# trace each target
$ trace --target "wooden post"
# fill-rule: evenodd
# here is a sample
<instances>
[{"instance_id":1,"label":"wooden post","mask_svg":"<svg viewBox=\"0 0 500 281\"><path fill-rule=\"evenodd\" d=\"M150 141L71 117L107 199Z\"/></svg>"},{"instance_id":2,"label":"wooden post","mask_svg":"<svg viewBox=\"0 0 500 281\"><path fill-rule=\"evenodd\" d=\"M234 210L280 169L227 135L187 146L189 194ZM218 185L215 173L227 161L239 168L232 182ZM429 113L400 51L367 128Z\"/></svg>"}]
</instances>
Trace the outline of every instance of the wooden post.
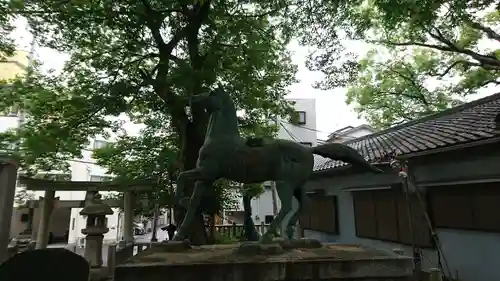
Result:
<instances>
[{"instance_id":1,"label":"wooden post","mask_svg":"<svg viewBox=\"0 0 500 281\"><path fill-rule=\"evenodd\" d=\"M9 242L14 200L16 186L17 174L17 164L13 162L1 162L2 160L0 158L0 263L8 259L8 246Z\"/></svg>"},{"instance_id":2,"label":"wooden post","mask_svg":"<svg viewBox=\"0 0 500 281\"><path fill-rule=\"evenodd\" d=\"M134 196L132 192L128 191L124 193L124 221L123 225L124 233L124 239L126 244L133 243L134 241L134 236L133 238L134 233L133 222L133 210Z\"/></svg>"},{"instance_id":3,"label":"wooden post","mask_svg":"<svg viewBox=\"0 0 500 281\"><path fill-rule=\"evenodd\" d=\"M436 268L430 268L429 271L429 281L442 281L442 275L440 269Z\"/></svg>"},{"instance_id":4,"label":"wooden post","mask_svg":"<svg viewBox=\"0 0 500 281\"><path fill-rule=\"evenodd\" d=\"M37 236L36 245L35 249L42 249L47 248L49 238L49 234L50 218L53 210L55 197L55 190L46 190L45 195L43 199L42 211L40 221L39 223Z\"/></svg>"},{"instance_id":5,"label":"wooden post","mask_svg":"<svg viewBox=\"0 0 500 281\"><path fill-rule=\"evenodd\" d=\"M236 234L236 224L234 221L232 224L232 234L231 232L230 236L234 237L238 236Z\"/></svg>"}]
</instances>

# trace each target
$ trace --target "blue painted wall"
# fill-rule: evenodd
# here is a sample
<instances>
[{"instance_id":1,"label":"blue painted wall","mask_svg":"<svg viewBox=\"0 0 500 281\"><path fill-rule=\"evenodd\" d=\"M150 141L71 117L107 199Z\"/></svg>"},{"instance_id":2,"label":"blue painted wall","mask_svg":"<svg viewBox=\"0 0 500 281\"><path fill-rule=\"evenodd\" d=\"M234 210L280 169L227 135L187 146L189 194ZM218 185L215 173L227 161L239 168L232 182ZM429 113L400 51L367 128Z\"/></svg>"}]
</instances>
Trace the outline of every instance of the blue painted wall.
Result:
<instances>
[{"instance_id":1,"label":"blue painted wall","mask_svg":"<svg viewBox=\"0 0 500 281\"><path fill-rule=\"evenodd\" d=\"M442 245L443 252L453 278L457 274L460 281L493 281L500 280L500 234L470 231L443 229L436 229ZM395 248L403 249L407 255L411 256L411 247L398 244L356 237L353 201L351 192L341 191L334 179L324 179L322 180L312 181L307 184L307 189L324 189L327 195L334 195L338 196L338 203L339 235L331 235L324 233L308 230L304 231L305 237L317 239L324 242L340 243L345 244L360 244L371 247L391 250ZM424 270L433 267L437 267L437 255L436 250L424 249L422 259Z\"/></svg>"}]
</instances>

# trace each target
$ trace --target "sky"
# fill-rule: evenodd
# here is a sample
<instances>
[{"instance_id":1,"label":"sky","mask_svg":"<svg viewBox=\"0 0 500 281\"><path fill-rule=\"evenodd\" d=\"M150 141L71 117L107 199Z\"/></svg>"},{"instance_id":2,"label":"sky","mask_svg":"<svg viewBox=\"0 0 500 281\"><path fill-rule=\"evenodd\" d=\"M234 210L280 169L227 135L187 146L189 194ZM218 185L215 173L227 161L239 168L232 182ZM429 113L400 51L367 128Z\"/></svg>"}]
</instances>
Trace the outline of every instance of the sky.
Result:
<instances>
[{"instance_id":1,"label":"sky","mask_svg":"<svg viewBox=\"0 0 500 281\"><path fill-rule=\"evenodd\" d=\"M297 78L300 82L294 84L289 87L290 93L288 98L293 98L314 99L316 106L316 127L318 139L326 139L328 134L336 130L350 125L357 126L365 123L365 121L358 118L352 107L345 104L347 88L338 88L325 91L313 88L312 84L322 78L322 73L309 71L305 65L306 57L308 53L308 49L299 45L297 42L292 42L289 46L289 50L293 52L292 62L297 64L299 68ZM45 69L51 69L60 70L69 56L58 52L54 50L37 46L35 52L37 59L42 62ZM13 34L19 49L29 51L32 36L28 30L28 24L21 19L16 22L16 29ZM345 44L351 52L361 55L367 52L369 48L364 42L346 41ZM141 127L132 124L126 124L126 130L133 134L137 130ZM467 98L472 100L492 93L492 90L487 90L480 94Z\"/></svg>"}]
</instances>

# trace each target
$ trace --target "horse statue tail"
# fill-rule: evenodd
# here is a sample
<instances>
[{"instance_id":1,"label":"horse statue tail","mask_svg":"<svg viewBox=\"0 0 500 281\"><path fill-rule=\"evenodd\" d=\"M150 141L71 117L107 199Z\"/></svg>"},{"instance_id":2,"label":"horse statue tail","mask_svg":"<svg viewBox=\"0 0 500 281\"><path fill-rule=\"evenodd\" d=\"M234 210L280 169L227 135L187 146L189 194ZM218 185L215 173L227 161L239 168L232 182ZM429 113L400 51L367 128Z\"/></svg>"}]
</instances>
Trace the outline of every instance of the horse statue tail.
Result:
<instances>
[{"instance_id":1,"label":"horse statue tail","mask_svg":"<svg viewBox=\"0 0 500 281\"><path fill-rule=\"evenodd\" d=\"M352 168L357 168L363 171L378 173L382 173L383 171L375 167L368 162L354 149L346 145L339 143L327 143L311 148L312 153L327 158L334 160L338 160L349 163L354 167Z\"/></svg>"}]
</instances>

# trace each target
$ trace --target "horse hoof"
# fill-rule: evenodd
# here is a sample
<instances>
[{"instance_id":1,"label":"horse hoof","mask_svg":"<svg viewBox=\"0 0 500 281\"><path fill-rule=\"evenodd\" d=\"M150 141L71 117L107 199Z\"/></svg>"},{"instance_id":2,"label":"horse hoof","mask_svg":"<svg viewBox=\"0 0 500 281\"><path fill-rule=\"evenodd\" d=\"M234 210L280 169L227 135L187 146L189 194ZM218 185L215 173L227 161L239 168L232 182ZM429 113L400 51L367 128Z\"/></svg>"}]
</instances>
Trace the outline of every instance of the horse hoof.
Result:
<instances>
[{"instance_id":1,"label":"horse hoof","mask_svg":"<svg viewBox=\"0 0 500 281\"><path fill-rule=\"evenodd\" d=\"M266 236L262 236L260 240L259 241L260 244L270 244L274 242L272 238L273 237Z\"/></svg>"},{"instance_id":2,"label":"horse hoof","mask_svg":"<svg viewBox=\"0 0 500 281\"><path fill-rule=\"evenodd\" d=\"M176 235L175 235L172 240L172 241L176 241L180 242L185 240L182 236Z\"/></svg>"}]
</instances>

